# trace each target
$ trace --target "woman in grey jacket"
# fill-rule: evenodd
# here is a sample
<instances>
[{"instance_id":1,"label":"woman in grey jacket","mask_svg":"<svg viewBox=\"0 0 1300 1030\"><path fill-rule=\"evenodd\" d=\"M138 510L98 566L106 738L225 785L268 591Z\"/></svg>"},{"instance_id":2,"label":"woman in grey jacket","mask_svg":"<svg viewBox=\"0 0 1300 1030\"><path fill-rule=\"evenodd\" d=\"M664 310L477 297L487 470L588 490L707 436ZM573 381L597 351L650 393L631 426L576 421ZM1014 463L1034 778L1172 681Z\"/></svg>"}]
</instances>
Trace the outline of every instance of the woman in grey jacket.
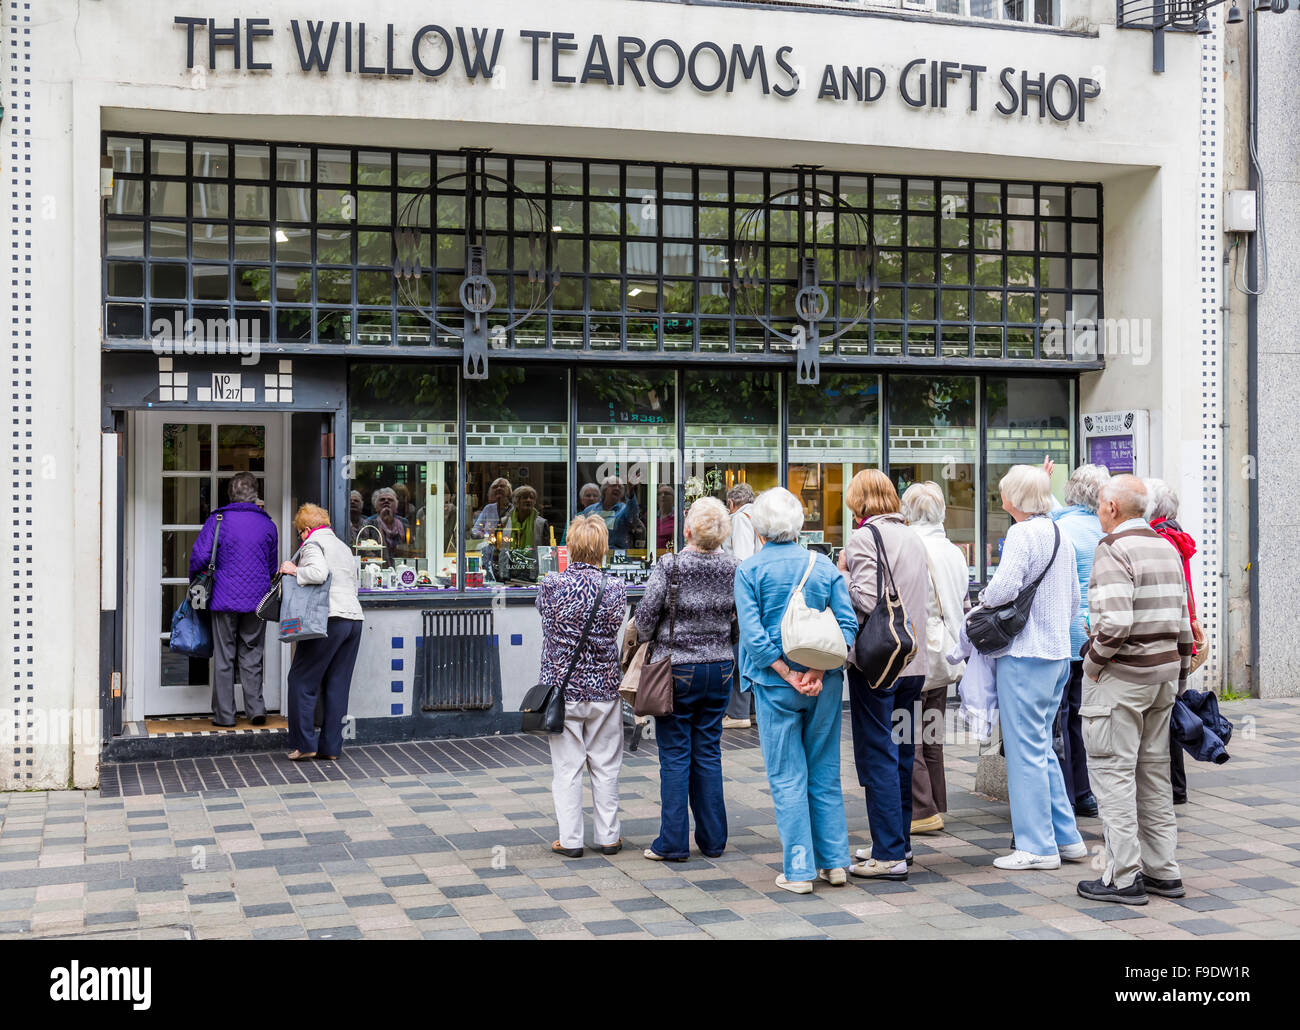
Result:
<instances>
[{"instance_id":1,"label":"woman in grey jacket","mask_svg":"<svg viewBox=\"0 0 1300 1030\"><path fill-rule=\"evenodd\" d=\"M329 582L329 612L327 637L297 642L288 678L288 726L291 748L288 757L294 761L315 757L336 761L341 752L352 675L361 640L363 614L357 595L358 585L356 565L351 549L333 534L328 513L315 504L302 504L295 517L294 527L302 543L298 564L287 560L281 567L281 573L295 576L298 583L305 586ZM317 695L324 692L323 722L318 735L314 723Z\"/></svg>"},{"instance_id":2,"label":"woman in grey jacket","mask_svg":"<svg viewBox=\"0 0 1300 1030\"><path fill-rule=\"evenodd\" d=\"M901 517L899 497L891 480L877 468L859 471L845 491L845 502L862 523L840 555L840 566L848 581L849 593L860 621L870 616L878 603L877 584L878 553L872 526L879 532L891 573L919 644L916 655L892 684L873 688L854 664L850 648L848 677L855 760L860 784L865 788L872 847L857 850L851 875L905 882L911 850L912 776L918 727L915 712L924 683L926 669L925 628L928 616L928 567L925 546Z\"/></svg>"}]
</instances>

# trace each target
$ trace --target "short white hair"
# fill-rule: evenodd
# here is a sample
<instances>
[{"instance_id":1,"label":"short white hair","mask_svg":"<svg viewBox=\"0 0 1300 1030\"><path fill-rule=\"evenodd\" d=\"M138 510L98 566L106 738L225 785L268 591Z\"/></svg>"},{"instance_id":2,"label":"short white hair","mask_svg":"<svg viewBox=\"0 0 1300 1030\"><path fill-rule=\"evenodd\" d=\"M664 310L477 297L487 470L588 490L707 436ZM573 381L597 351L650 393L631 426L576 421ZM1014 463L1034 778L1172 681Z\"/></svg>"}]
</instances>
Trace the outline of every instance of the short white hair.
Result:
<instances>
[{"instance_id":1,"label":"short white hair","mask_svg":"<svg viewBox=\"0 0 1300 1030\"><path fill-rule=\"evenodd\" d=\"M691 535L691 542L704 551L717 550L731 533L731 521L729 513L721 501L712 497L705 497L694 501L688 510L685 521L685 528Z\"/></svg>"},{"instance_id":2,"label":"short white hair","mask_svg":"<svg viewBox=\"0 0 1300 1030\"><path fill-rule=\"evenodd\" d=\"M942 491L938 484L932 481L914 483L906 489L900 500L900 510L908 523L918 525L933 524L942 525L946 514L946 505Z\"/></svg>"},{"instance_id":3,"label":"short white hair","mask_svg":"<svg viewBox=\"0 0 1300 1030\"><path fill-rule=\"evenodd\" d=\"M1168 519L1175 519L1178 515L1180 501L1177 493L1163 480L1156 478L1142 480L1147 489L1148 499L1145 517L1147 521L1163 518Z\"/></svg>"},{"instance_id":4,"label":"short white hair","mask_svg":"<svg viewBox=\"0 0 1300 1030\"><path fill-rule=\"evenodd\" d=\"M775 487L765 491L758 496L750 513L754 532L768 542L782 542L795 541L804 523L804 514L802 502L787 489Z\"/></svg>"},{"instance_id":5,"label":"short white hair","mask_svg":"<svg viewBox=\"0 0 1300 1030\"><path fill-rule=\"evenodd\" d=\"M1051 508L1050 478L1042 467L1021 464L1013 466L1001 479L998 485L999 491L1004 501L1025 514L1031 515L1048 513Z\"/></svg>"},{"instance_id":6,"label":"short white hair","mask_svg":"<svg viewBox=\"0 0 1300 1030\"><path fill-rule=\"evenodd\" d=\"M1094 513L1098 510L1100 490L1110 479L1109 470L1104 466L1097 464L1082 464L1073 471L1065 487L1065 502L1069 505L1079 505Z\"/></svg>"},{"instance_id":7,"label":"short white hair","mask_svg":"<svg viewBox=\"0 0 1300 1030\"><path fill-rule=\"evenodd\" d=\"M1122 474L1113 477L1103 486L1099 496L1099 502L1115 502L1119 514L1132 518L1143 517L1144 512L1149 512L1149 502L1150 492L1147 484L1136 475Z\"/></svg>"}]
</instances>

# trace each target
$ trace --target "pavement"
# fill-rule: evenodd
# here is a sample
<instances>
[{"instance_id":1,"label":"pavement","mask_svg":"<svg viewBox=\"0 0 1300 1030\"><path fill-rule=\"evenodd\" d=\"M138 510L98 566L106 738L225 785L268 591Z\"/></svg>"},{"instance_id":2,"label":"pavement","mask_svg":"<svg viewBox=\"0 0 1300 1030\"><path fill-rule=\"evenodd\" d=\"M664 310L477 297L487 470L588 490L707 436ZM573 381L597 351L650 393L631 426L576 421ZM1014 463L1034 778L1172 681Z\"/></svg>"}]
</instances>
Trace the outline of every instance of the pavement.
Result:
<instances>
[{"instance_id":1,"label":"pavement","mask_svg":"<svg viewBox=\"0 0 1300 1030\"><path fill-rule=\"evenodd\" d=\"M727 731L723 762L731 839L725 855L678 864L647 862L640 854L658 829L658 773L653 741L626 757L621 783L624 852L566 861L548 851L555 834L545 741L530 736L348 748L341 763L290 763L279 754L104 767L100 790L0 794L0 939L141 939L794 938L1155 939L1300 938L1300 699L1224 703L1222 709L1236 727L1229 764L1213 767L1188 761L1190 802L1178 808L1180 861L1188 897L1133 907L1088 902L1075 895L1075 882L1098 875L1086 865L1065 865L1059 871L1003 872L990 864L1008 848L1010 829L1007 805L972 794L978 752L949 714L947 830L914 839L915 865L908 883L851 882L798 897L774 887L780 852L756 731ZM853 774L846 717L843 754L847 813L853 846L867 843L864 799ZM1079 824L1090 847L1100 843L1101 823L1087 818Z\"/></svg>"}]
</instances>

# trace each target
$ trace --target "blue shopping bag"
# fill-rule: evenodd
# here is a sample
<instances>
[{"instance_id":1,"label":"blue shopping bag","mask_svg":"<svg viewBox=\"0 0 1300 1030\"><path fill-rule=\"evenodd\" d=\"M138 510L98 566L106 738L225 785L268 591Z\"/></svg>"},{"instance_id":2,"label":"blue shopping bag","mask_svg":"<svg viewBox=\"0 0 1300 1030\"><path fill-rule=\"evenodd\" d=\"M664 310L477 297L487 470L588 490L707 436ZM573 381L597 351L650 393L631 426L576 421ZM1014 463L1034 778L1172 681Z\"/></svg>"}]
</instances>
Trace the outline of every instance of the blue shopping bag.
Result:
<instances>
[{"instance_id":1,"label":"blue shopping bag","mask_svg":"<svg viewBox=\"0 0 1300 1030\"><path fill-rule=\"evenodd\" d=\"M175 612L172 619L169 646L172 651L199 659L211 658L213 654L213 643L209 617L206 611L194 610L188 595Z\"/></svg>"}]
</instances>

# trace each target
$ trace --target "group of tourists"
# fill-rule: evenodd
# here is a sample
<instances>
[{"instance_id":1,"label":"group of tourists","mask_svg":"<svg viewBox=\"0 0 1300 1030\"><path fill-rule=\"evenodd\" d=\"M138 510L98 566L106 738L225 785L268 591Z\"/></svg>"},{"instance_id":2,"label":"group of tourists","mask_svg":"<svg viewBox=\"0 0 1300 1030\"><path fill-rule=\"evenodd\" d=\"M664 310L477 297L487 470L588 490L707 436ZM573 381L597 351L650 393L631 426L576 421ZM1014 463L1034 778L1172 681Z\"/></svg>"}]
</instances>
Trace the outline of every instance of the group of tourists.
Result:
<instances>
[{"instance_id":1,"label":"group of tourists","mask_svg":"<svg viewBox=\"0 0 1300 1030\"><path fill-rule=\"evenodd\" d=\"M946 536L944 491L935 483L914 483L900 497L888 475L874 468L858 472L844 492L857 526L835 561L798 543L805 513L800 498L779 487L758 495L741 483L725 505L710 496L693 502L685 516L685 549L657 562L632 616L637 637L671 653L672 712L655 717L661 779L661 830L642 854L651 861L687 861L692 817L699 852L716 858L729 839L720 753L723 728L756 720L784 858L776 886L801 895L855 877L905 882L912 862L912 835L942 832L947 805L942 730L949 685L986 692L1005 755L1013 842L993 863L1004 870L1054 869L1090 858L1077 819L1101 816L1105 865L1099 878L1078 883L1081 897L1141 905L1150 893L1178 898L1184 892L1176 860L1175 792L1186 797L1178 761L1171 776L1170 713L1203 638L1195 621L1187 560L1195 547L1176 523L1177 497L1165 484L1084 464L1068 478L1064 507L1051 496L1050 464L1013 466L997 485L1011 521L998 566L972 608L966 558ZM568 525L569 567L542 580L536 601L543 622L542 684L564 684L565 729L550 737L559 836L552 850L569 858L583 855L582 770L591 771L595 847L607 855L621 850L618 781L623 752L620 645L628 610L623 584L600 569L610 542L606 521L584 513ZM842 635L847 658L835 668L809 668L783 651L783 625L795 597ZM888 675L861 667L854 643L879 605L903 610L916 652L891 664ZM865 794L870 844L851 853L841 782L841 720L847 690L857 782ZM998 647L972 648L970 629L1014 608L1024 624Z\"/></svg>"}]
</instances>

